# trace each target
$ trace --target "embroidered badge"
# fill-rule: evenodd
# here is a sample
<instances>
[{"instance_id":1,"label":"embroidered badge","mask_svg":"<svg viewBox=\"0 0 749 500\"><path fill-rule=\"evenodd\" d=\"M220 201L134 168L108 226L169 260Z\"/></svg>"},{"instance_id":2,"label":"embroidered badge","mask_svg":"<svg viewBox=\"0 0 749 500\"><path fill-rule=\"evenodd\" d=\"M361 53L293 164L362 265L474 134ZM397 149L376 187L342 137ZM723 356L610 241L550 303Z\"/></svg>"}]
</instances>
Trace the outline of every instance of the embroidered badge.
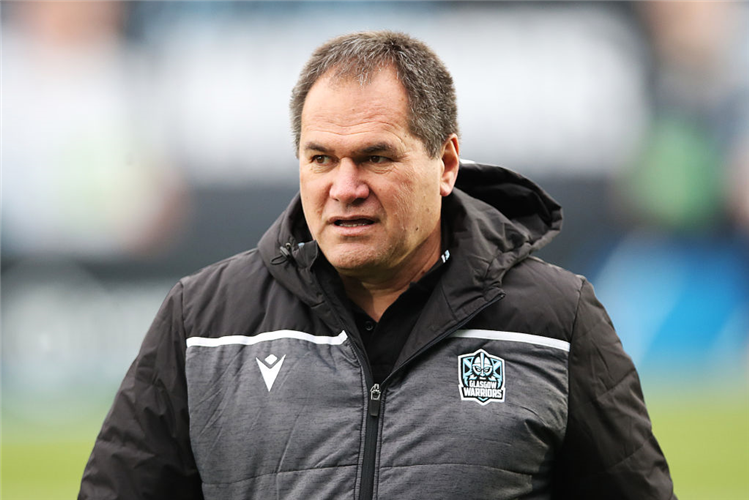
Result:
<instances>
[{"instance_id":1,"label":"embroidered badge","mask_svg":"<svg viewBox=\"0 0 749 500\"><path fill-rule=\"evenodd\" d=\"M483 405L493 402L503 402L505 397L504 359L491 355L482 349L473 353L459 356L459 388L462 401L473 400Z\"/></svg>"}]
</instances>

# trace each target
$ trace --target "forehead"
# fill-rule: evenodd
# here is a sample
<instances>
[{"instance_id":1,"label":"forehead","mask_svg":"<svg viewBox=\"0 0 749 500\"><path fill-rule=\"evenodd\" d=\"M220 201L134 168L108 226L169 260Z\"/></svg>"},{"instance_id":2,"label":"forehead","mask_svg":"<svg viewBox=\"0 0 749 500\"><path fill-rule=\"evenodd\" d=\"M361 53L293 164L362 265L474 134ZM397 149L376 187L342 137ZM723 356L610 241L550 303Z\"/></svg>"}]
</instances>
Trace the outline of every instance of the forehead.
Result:
<instances>
[{"instance_id":1,"label":"forehead","mask_svg":"<svg viewBox=\"0 0 749 500\"><path fill-rule=\"evenodd\" d=\"M407 94L392 68L383 68L371 77L369 81L363 84L354 78L335 78L330 72L319 79L310 90L304 104L301 123L302 145L313 136L319 141L323 136L331 139L357 136L369 133L393 134L403 138L407 135L408 101Z\"/></svg>"}]
</instances>

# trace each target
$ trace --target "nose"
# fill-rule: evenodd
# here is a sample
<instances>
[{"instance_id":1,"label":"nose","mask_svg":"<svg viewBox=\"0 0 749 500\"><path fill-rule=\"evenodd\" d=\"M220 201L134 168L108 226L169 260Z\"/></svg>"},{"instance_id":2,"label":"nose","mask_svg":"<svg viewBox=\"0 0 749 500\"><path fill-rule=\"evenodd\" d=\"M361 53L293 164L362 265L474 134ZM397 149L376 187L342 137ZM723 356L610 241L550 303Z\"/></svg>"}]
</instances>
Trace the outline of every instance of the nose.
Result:
<instances>
[{"instance_id":1,"label":"nose","mask_svg":"<svg viewBox=\"0 0 749 500\"><path fill-rule=\"evenodd\" d=\"M330 190L330 197L339 202L345 204L350 204L354 203L358 200L365 200L369 195L369 188L362 178L360 168L351 160L346 158L342 160L338 166L332 173L334 177L332 183Z\"/></svg>"}]
</instances>

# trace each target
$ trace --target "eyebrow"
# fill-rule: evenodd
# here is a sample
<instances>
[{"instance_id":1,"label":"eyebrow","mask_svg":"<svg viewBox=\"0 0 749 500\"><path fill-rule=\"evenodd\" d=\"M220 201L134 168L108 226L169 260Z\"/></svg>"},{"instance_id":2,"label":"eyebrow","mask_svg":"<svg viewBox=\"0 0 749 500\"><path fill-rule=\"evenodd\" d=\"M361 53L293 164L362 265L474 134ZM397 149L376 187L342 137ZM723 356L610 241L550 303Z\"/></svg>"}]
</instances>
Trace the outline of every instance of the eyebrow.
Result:
<instances>
[{"instance_id":1,"label":"eyebrow","mask_svg":"<svg viewBox=\"0 0 749 500\"><path fill-rule=\"evenodd\" d=\"M384 153L390 155L394 155L398 152L396 148L390 144L385 142L381 142L365 147L358 151L358 154L365 156L372 155L376 153Z\"/></svg>"},{"instance_id":2,"label":"eyebrow","mask_svg":"<svg viewBox=\"0 0 749 500\"><path fill-rule=\"evenodd\" d=\"M304 144L302 149L305 151L318 151L324 153L329 153L330 151L329 149L318 143L314 142L309 142Z\"/></svg>"},{"instance_id":3,"label":"eyebrow","mask_svg":"<svg viewBox=\"0 0 749 500\"><path fill-rule=\"evenodd\" d=\"M399 154L399 149L387 142L378 142L354 151L356 156L369 156L383 153L390 156L395 156ZM302 150L308 152L313 151L328 154L332 152L332 150L325 146L316 142L312 141L306 143L302 146Z\"/></svg>"}]
</instances>

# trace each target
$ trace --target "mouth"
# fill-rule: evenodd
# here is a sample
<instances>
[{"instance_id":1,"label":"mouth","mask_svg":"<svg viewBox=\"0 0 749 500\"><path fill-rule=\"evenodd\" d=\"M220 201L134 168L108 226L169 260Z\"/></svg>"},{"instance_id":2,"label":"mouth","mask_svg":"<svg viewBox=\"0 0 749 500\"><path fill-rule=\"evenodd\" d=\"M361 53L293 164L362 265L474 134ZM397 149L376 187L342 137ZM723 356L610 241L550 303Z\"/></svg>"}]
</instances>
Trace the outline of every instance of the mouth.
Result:
<instances>
[{"instance_id":1,"label":"mouth","mask_svg":"<svg viewBox=\"0 0 749 500\"><path fill-rule=\"evenodd\" d=\"M349 219L338 219L334 220L334 225L339 227L348 228L352 228L368 226L374 224L374 222L372 219L364 218L353 218Z\"/></svg>"}]
</instances>

